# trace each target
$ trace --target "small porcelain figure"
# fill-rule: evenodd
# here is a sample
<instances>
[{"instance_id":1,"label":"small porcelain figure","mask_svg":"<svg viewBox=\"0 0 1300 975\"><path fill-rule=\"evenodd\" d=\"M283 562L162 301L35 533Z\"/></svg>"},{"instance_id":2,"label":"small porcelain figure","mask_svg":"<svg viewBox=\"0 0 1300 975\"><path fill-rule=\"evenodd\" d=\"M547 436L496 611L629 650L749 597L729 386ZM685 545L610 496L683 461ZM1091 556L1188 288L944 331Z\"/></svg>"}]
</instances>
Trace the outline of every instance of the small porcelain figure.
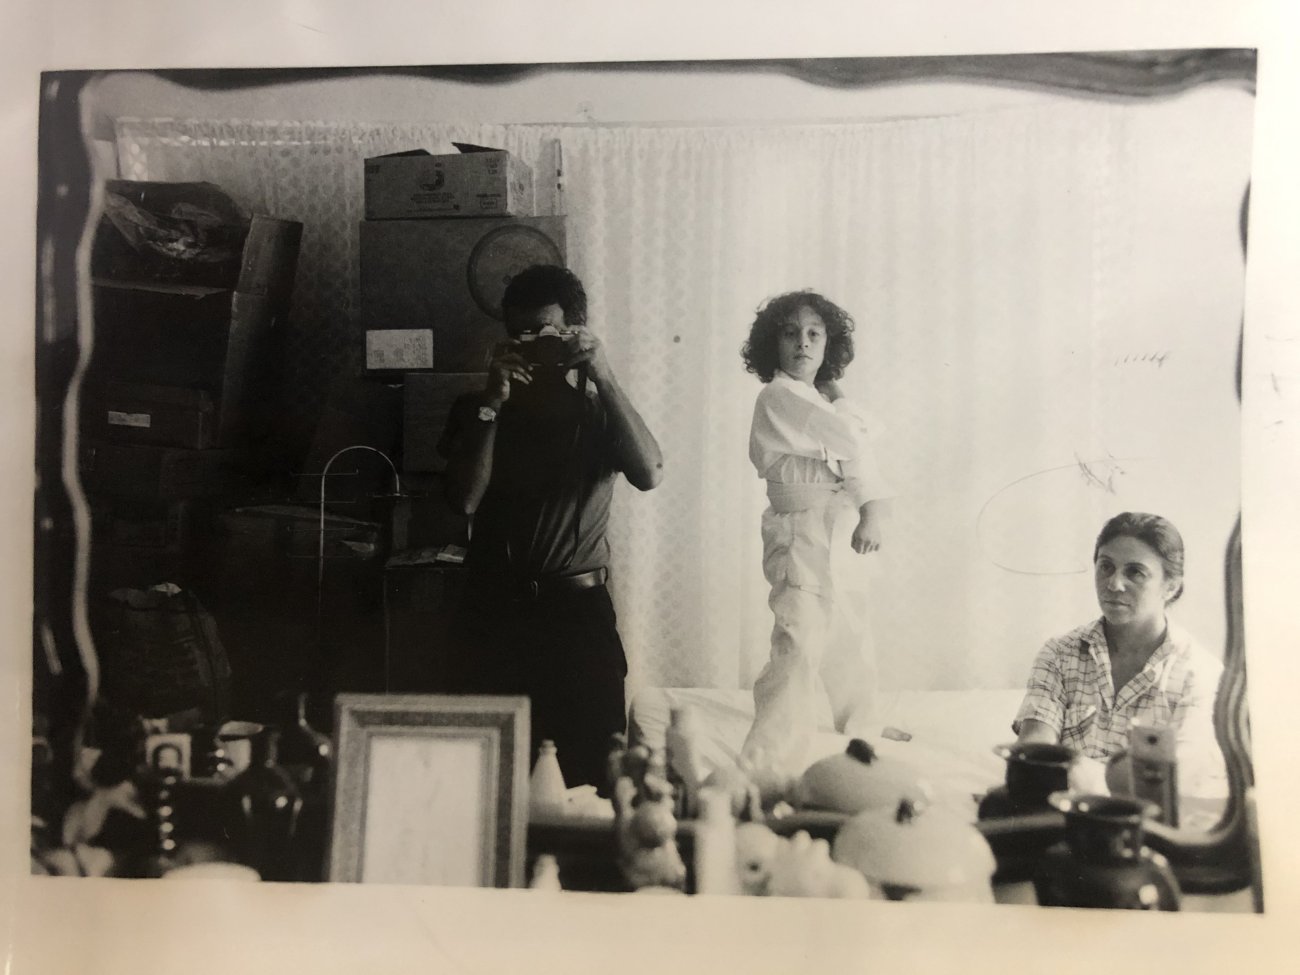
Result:
<instances>
[{"instance_id":1,"label":"small porcelain figure","mask_svg":"<svg viewBox=\"0 0 1300 975\"><path fill-rule=\"evenodd\" d=\"M654 886L680 889L685 885L686 869L675 842L677 822L674 814L671 788L661 774L647 770L639 789L630 776L622 776L615 785L614 802L616 817L615 830L618 853L618 864L629 887L634 890Z\"/></svg>"},{"instance_id":2,"label":"small porcelain figure","mask_svg":"<svg viewBox=\"0 0 1300 975\"><path fill-rule=\"evenodd\" d=\"M704 788L711 788L722 792L729 797L732 816L742 822L755 821L762 818L762 804L759 789L737 765L723 765L714 770L704 781Z\"/></svg>"},{"instance_id":3,"label":"small porcelain figure","mask_svg":"<svg viewBox=\"0 0 1300 975\"><path fill-rule=\"evenodd\" d=\"M773 896L867 899L871 896L867 881L857 870L832 862L828 842L821 839L814 840L805 831L800 831L788 840L782 841L771 864L768 893Z\"/></svg>"},{"instance_id":4,"label":"small porcelain figure","mask_svg":"<svg viewBox=\"0 0 1300 975\"><path fill-rule=\"evenodd\" d=\"M736 861L741 893L752 896L764 896L768 895L772 863L781 847L782 839L767 826L757 822L745 822L737 825L735 832L736 842Z\"/></svg>"}]
</instances>

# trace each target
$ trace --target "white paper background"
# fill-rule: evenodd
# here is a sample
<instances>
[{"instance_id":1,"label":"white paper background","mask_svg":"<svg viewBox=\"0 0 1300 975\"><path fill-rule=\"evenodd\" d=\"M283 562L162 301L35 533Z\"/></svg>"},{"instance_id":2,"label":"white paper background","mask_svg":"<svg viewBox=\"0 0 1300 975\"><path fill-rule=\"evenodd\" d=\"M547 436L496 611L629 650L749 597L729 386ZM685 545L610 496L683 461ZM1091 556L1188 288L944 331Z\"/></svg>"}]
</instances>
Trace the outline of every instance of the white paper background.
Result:
<instances>
[{"instance_id":1,"label":"white paper background","mask_svg":"<svg viewBox=\"0 0 1300 975\"><path fill-rule=\"evenodd\" d=\"M657 4L484 2L469 5L239 1L217 5L158 0L125 3L22 0L5 4L0 210L6 219L0 278L5 378L0 394L11 449L3 455L4 623L3 817L6 823L0 925L10 971L734 971L1091 970L1096 964L1186 972L1291 970L1300 851L1291 811L1300 794L1293 781L1294 688L1300 685L1294 603L1300 448L1293 380L1300 377L1300 302L1294 280L1300 258L1300 189L1295 178L1300 25L1286 2L1090 2L737 3L663 2ZM1250 695L1268 904L1267 917L1194 916L1150 917L1026 909L746 900L707 902L441 889L179 885L31 878L20 852L26 810L31 582L32 397L36 115L39 71L88 67L316 65L906 54L1198 47L1260 48L1246 317L1243 494Z\"/></svg>"}]
</instances>

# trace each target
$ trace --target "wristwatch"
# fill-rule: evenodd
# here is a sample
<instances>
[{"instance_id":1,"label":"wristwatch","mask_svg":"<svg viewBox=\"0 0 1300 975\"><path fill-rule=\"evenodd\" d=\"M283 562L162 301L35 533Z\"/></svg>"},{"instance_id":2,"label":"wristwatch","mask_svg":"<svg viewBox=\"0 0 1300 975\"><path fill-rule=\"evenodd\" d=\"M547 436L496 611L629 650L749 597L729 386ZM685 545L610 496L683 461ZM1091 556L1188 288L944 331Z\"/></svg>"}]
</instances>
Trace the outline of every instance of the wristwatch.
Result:
<instances>
[{"instance_id":1,"label":"wristwatch","mask_svg":"<svg viewBox=\"0 0 1300 975\"><path fill-rule=\"evenodd\" d=\"M487 423L493 422L498 418L497 410L489 406L479 406L477 416L480 421Z\"/></svg>"}]
</instances>

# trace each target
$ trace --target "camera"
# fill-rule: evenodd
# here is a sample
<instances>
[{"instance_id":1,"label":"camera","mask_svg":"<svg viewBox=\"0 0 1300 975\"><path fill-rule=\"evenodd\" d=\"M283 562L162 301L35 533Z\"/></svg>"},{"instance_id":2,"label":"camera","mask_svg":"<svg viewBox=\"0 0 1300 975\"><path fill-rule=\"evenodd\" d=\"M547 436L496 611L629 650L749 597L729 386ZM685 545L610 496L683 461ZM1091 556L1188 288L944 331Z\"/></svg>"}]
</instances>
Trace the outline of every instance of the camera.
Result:
<instances>
[{"instance_id":1,"label":"camera","mask_svg":"<svg viewBox=\"0 0 1300 975\"><path fill-rule=\"evenodd\" d=\"M547 326L537 333L525 333L519 336L521 354L529 362L537 366L548 368L562 368L573 353L569 334L563 333L551 326Z\"/></svg>"}]
</instances>

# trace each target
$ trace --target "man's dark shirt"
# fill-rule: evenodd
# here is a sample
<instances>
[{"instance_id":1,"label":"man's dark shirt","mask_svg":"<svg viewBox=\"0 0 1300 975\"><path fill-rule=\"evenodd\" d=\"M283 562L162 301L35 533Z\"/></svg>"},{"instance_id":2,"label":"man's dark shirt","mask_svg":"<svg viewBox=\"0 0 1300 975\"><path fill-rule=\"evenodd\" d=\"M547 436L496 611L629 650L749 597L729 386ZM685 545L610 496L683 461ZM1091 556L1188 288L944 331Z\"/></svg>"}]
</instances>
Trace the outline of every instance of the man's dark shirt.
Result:
<instances>
[{"instance_id":1,"label":"man's dark shirt","mask_svg":"<svg viewBox=\"0 0 1300 975\"><path fill-rule=\"evenodd\" d=\"M607 565L610 554L606 536L614 481L619 471L607 415L594 389L584 394L566 383L543 388L519 384L498 414L491 479L475 513L466 567L483 573L504 573L527 578L557 573L572 574ZM483 423L476 417L482 394L467 394L454 403L439 449L446 455L468 424Z\"/></svg>"}]
</instances>

